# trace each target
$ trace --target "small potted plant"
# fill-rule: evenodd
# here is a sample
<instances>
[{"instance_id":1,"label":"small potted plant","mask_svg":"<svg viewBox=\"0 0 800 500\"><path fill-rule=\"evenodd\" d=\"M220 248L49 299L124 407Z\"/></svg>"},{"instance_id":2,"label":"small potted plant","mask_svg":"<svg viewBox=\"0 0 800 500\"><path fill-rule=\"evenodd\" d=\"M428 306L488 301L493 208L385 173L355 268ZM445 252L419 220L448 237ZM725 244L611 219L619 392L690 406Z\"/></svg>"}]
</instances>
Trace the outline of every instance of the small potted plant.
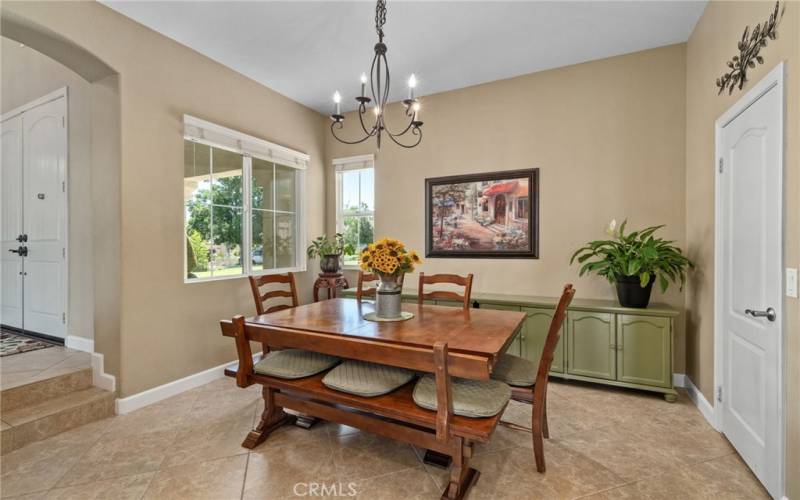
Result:
<instances>
[{"instance_id":1,"label":"small potted plant","mask_svg":"<svg viewBox=\"0 0 800 500\"><path fill-rule=\"evenodd\" d=\"M320 260L320 268L323 273L330 274L337 274L340 270L340 260L342 255L351 255L355 254L355 248L350 244L345 242L343 234L337 232L332 240L326 235L318 236L307 248L307 256L312 259L318 257Z\"/></svg>"},{"instance_id":2,"label":"small potted plant","mask_svg":"<svg viewBox=\"0 0 800 500\"><path fill-rule=\"evenodd\" d=\"M681 249L673 245L673 241L668 241L654 235L663 225L649 227L642 230L625 234L626 220L621 224L618 233L613 219L606 232L614 239L592 241L576 251L570 261L571 265L576 261L581 264L580 276L594 272L616 285L618 300L623 307L646 308L649 303L653 283L658 280L662 293L668 289L670 282L679 284L681 290L685 282L687 269L695 267L693 263L682 253Z\"/></svg>"},{"instance_id":3,"label":"small potted plant","mask_svg":"<svg viewBox=\"0 0 800 500\"><path fill-rule=\"evenodd\" d=\"M401 302L402 276L413 271L422 261L416 251L407 249L403 243L398 240L390 238L383 238L369 245L362 250L359 259L360 268L364 271L372 272L378 275L379 281L376 296L376 315L378 319L393 320L402 319L400 306Z\"/></svg>"}]
</instances>

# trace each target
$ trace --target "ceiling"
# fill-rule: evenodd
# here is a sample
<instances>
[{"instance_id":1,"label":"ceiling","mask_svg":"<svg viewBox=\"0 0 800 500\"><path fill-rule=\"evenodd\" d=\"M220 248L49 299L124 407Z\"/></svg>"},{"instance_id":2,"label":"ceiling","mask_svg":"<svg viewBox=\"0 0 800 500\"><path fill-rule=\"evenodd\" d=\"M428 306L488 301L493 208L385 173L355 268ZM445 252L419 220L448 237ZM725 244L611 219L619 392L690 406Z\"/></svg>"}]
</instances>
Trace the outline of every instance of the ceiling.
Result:
<instances>
[{"instance_id":1,"label":"ceiling","mask_svg":"<svg viewBox=\"0 0 800 500\"><path fill-rule=\"evenodd\" d=\"M406 98L406 80L413 71L419 80L418 95L432 94L529 73L686 41L705 7L706 1L591 1L587 2L415 1L389 0L384 33L392 84L391 101ZM343 111L355 108L354 97L360 92L359 75L369 70L376 41L374 1L138 1L100 0L109 7L305 105L328 115L332 110L332 95L336 89L343 95Z\"/></svg>"}]
</instances>

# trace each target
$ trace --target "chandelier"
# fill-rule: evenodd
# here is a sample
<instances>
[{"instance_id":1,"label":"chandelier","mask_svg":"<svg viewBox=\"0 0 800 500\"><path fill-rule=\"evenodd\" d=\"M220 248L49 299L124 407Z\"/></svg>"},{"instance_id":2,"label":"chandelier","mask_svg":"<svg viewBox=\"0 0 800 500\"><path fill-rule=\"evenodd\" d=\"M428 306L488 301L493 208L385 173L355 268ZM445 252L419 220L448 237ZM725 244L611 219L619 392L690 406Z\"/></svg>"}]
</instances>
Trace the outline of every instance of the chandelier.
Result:
<instances>
[{"instance_id":1,"label":"chandelier","mask_svg":"<svg viewBox=\"0 0 800 500\"><path fill-rule=\"evenodd\" d=\"M420 105L415 96L416 79L413 73L408 80L408 98L402 101L405 109L405 116L409 121L406 127L397 133L392 132L387 126L385 119L385 113L390 87L390 75L386 57L387 47L383 42L384 35L383 26L386 20L386 0L377 0L375 25L378 38L378 42L374 48L375 55L370 69L369 86L372 98L366 96L367 77L365 73L361 75L361 94L355 98L358 103L358 118L364 136L359 139L352 141L345 140L337 135L337 130L342 130L345 117L340 112L341 95L337 90L334 95L335 113L331 115L332 122L331 131L334 137L339 141L346 144L357 144L363 142L372 137L376 137L377 149L381 148L381 138L384 133L394 142L400 146L410 148L417 146L422 141L422 134L421 127L423 122L419 120ZM374 122L370 127L364 117L368 114L368 106L372 102L371 112L374 116ZM400 139L404 136L411 138L411 142L405 143Z\"/></svg>"}]
</instances>

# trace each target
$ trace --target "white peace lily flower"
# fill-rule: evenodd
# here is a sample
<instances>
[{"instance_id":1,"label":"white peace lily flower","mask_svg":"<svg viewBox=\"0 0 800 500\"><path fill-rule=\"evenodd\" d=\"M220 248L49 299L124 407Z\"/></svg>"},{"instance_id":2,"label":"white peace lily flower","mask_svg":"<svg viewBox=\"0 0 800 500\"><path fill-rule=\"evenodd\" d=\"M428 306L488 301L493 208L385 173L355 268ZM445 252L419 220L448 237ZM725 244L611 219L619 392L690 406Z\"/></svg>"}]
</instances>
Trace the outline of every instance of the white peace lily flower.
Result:
<instances>
[{"instance_id":1,"label":"white peace lily flower","mask_svg":"<svg viewBox=\"0 0 800 500\"><path fill-rule=\"evenodd\" d=\"M611 236L615 235L616 226L617 224L616 219L612 219L608 226L606 230L606 233Z\"/></svg>"}]
</instances>

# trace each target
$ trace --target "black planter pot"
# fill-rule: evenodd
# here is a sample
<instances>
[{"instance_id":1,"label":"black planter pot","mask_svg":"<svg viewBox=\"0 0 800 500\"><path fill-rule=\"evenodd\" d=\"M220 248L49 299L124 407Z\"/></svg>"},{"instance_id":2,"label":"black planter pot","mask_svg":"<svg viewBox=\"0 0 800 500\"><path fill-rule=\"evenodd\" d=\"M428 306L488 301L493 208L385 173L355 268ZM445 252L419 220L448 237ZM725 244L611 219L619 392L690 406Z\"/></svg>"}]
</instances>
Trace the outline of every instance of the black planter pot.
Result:
<instances>
[{"instance_id":1,"label":"black planter pot","mask_svg":"<svg viewBox=\"0 0 800 500\"><path fill-rule=\"evenodd\" d=\"M340 268L340 255L336 254L330 255L325 255L321 257L320 262L320 267L323 273L334 274L338 273Z\"/></svg>"},{"instance_id":2,"label":"black planter pot","mask_svg":"<svg viewBox=\"0 0 800 500\"><path fill-rule=\"evenodd\" d=\"M617 294L620 305L624 307L639 308L645 308L648 306L655 277L652 276L647 286L641 287L639 276L628 276L624 277L620 277L616 283Z\"/></svg>"}]
</instances>

